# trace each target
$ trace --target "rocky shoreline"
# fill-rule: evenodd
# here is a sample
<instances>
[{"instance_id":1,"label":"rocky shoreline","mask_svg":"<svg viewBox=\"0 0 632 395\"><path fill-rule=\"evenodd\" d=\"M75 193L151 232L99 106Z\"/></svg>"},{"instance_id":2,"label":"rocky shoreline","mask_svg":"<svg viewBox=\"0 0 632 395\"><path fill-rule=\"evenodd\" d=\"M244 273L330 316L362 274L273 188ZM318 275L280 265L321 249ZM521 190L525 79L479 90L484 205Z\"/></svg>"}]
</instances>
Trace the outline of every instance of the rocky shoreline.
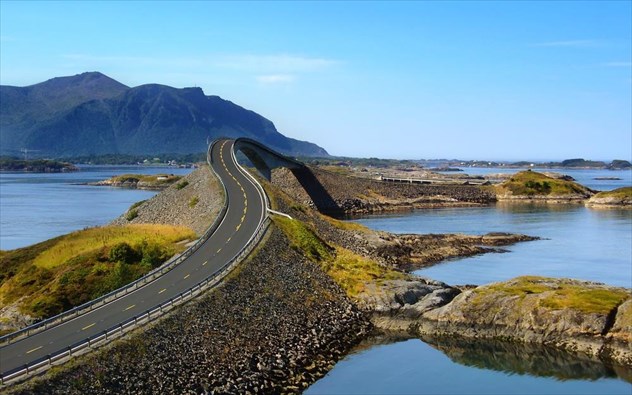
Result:
<instances>
[{"instance_id":1,"label":"rocky shoreline","mask_svg":"<svg viewBox=\"0 0 632 395\"><path fill-rule=\"evenodd\" d=\"M113 344L106 349L82 357L40 378L13 388L14 393L299 393L323 375L373 328L396 333L404 331L415 336L456 336L474 339L502 339L516 342L546 344L625 366L632 367L632 304L628 290L572 280L530 279L536 285L514 289L512 283L477 287L472 285L454 286L406 274L409 270L431 265L447 258L502 251L501 246L538 239L531 236L497 233L482 236L460 235L394 235L335 220L309 208L369 210L371 198L382 208L386 198L397 208L407 199L471 205L487 204L494 199L493 194L479 188L466 186L429 188L422 185L404 185L397 189L385 188L369 180L351 181L345 184L340 176L315 170L314 175L327 194L309 196L288 170L275 170L271 184L262 180L275 209L288 214L305 225L332 252L338 245L399 274L397 278L385 279L377 275L356 295L346 294L338 283L311 260L273 224L253 255L235 269L221 285L154 324ZM200 234L212 221L222 202L219 186L208 168L203 167L185 178L190 184L178 190L174 185L137 207L137 216L130 220L126 214L113 223L167 223L188 225ZM559 308L556 290L563 287L618 295L619 299L593 313L577 309ZM354 191L367 191L365 200L355 203ZM192 208L186 203L195 195L200 202Z\"/></svg>"}]
</instances>

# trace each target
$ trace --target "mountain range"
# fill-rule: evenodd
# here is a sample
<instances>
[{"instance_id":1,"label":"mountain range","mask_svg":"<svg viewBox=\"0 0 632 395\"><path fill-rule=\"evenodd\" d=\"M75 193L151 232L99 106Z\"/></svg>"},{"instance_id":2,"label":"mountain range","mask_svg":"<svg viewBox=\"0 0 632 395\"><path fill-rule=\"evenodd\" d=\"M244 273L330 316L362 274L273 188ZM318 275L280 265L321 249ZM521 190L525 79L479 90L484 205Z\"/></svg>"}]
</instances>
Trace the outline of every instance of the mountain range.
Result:
<instances>
[{"instance_id":1,"label":"mountain range","mask_svg":"<svg viewBox=\"0 0 632 395\"><path fill-rule=\"evenodd\" d=\"M149 84L131 88L99 72L88 72L74 76L53 78L47 81L26 87L0 85L0 155L15 155L23 148L39 153L43 156L57 158L112 154L134 154L147 155L168 153L181 154L197 153L206 151L206 142L219 137L249 137L288 155L299 156L329 156L326 151L315 144L290 138L278 132L272 122L258 114L217 96L207 96L201 88L186 88L180 89L158 84Z\"/></svg>"}]
</instances>

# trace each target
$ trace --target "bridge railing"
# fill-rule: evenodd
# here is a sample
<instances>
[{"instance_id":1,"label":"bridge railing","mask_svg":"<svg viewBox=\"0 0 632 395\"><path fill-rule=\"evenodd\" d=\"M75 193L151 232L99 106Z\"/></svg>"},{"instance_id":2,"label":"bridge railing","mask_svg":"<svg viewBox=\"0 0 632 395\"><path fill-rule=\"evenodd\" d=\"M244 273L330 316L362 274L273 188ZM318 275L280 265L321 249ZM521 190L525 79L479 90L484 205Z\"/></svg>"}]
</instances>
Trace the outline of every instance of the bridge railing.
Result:
<instances>
[{"instance_id":1,"label":"bridge railing","mask_svg":"<svg viewBox=\"0 0 632 395\"><path fill-rule=\"evenodd\" d=\"M83 340L65 349L34 361L5 375L0 376L0 385L5 385L45 371L51 367L62 363L74 357L81 355L101 346L108 344L114 339L122 336L139 326L156 320L176 307L186 302L219 283L238 263L251 253L254 248L263 237L269 226L270 221L265 212L259 224L256 231L250 238L242 249L219 270L188 290L183 292L163 303L155 307L133 317L98 334ZM247 177L251 178L262 194L265 204L264 211L267 207L268 200L264 190L254 177L238 165ZM224 184L218 176L225 193L225 206L222 214L218 218L223 217L228 206L228 195ZM207 159L210 166L210 154L215 142L209 149ZM213 228L214 224L205 235ZM234 152L231 152L234 160Z\"/></svg>"},{"instance_id":2,"label":"bridge railing","mask_svg":"<svg viewBox=\"0 0 632 395\"><path fill-rule=\"evenodd\" d=\"M175 256L159 267L151 271L144 276L127 285L86 303L47 319L41 321L19 330L0 337L0 346L4 346L10 344L16 340L30 336L65 322L92 310L99 308L128 294L155 280L177 266L195 252L215 231L220 224L225 215L228 208L228 195L224 184L218 176L224 195L224 204L215 220L203 235L189 248L179 255ZM211 153L213 148L218 141L217 140L209 146L207 153L207 162L212 171L215 173L211 164Z\"/></svg>"}]
</instances>

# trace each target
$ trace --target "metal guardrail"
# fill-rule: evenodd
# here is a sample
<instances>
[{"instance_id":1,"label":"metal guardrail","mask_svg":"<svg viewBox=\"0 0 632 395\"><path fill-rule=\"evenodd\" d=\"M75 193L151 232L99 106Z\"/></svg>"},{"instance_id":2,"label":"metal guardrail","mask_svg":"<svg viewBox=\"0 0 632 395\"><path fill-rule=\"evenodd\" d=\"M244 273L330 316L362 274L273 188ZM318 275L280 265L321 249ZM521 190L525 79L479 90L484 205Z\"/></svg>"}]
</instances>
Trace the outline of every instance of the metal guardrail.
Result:
<instances>
[{"instance_id":1,"label":"metal guardrail","mask_svg":"<svg viewBox=\"0 0 632 395\"><path fill-rule=\"evenodd\" d=\"M67 349L47 356L5 376L0 376L0 385L2 385L40 373L55 365L60 364L73 357L81 355L129 332L139 326L153 321L162 316L174 308L193 298L222 280L226 274L253 250L267 230L270 222L266 214L268 205L268 198L259 182L236 162L232 149L231 155L245 176L251 179L263 198L264 202L264 213L256 231L241 250L218 271L188 290L181 293L177 296L122 323L108 329L99 334L74 344ZM184 253L169 263L171 269L194 252L204 242L215 230L223 218L228 208L228 195L225 185L219 176L218 177L225 194L225 204L218 217L205 234L198 242ZM218 141L214 141L209 148L206 160L214 173L211 163L211 150ZM53 324L56 325L68 319L76 317L80 313L72 313L64 320ZM102 298L122 292L124 290L120 289L102 297ZM42 321L38 332L54 325L43 328L44 321ZM96 304L101 302L95 300L89 304ZM57 319L58 315L46 321ZM132 291L118 295L120 297ZM138 285L131 290L139 289ZM30 327L18 332L27 331ZM79 310L83 305L73 310ZM100 303L99 307L106 303Z\"/></svg>"},{"instance_id":2,"label":"metal guardrail","mask_svg":"<svg viewBox=\"0 0 632 395\"><path fill-rule=\"evenodd\" d=\"M65 350L50 355L32 363L20 370L0 377L0 384L3 385L43 372L51 367L62 363L74 357L81 355L108 343L114 339L118 338L140 326L156 320L176 307L192 299L218 283L243 259L253 250L267 230L270 222L267 216L259 225L257 231L249 240L244 248L230 260L217 272L188 290L181 293L177 296L122 323L114 326L94 336L70 346Z\"/></svg>"},{"instance_id":3,"label":"metal guardrail","mask_svg":"<svg viewBox=\"0 0 632 395\"><path fill-rule=\"evenodd\" d=\"M151 282L165 274L193 254L210 237L220 224L226 213L228 208L228 196L226 188L220 177L216 174L222 187L224 194L224 204L218 215L213 223L201 237L189 248L181 254L172 258L159 267L151 271L144 276L127 285L86 303L47 319L41 321L22 329L0 337L0 346L5 346L19 339L24 338L58 325L85 313L93 310L118 299L130 293ZM218 141L217 139L209 147L207 153L207 162L212 171L215 173L211 165L211 153L213 148Z\"/></svg>"}]
</instances>

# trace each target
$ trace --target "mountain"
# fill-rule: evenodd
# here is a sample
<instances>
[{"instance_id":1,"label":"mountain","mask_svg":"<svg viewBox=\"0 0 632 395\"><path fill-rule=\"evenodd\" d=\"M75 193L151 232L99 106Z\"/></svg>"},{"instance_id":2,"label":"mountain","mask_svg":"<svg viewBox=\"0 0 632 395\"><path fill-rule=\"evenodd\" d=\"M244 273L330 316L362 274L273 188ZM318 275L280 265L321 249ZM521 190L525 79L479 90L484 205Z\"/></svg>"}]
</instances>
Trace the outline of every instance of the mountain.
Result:
<instances>
[{"instance_id":1,"label":"mountain","mask_svg":"<svg viewBox=\"0 0 632 395\"><path fill-rule=\"evenodd\" d=\"M98 72L92 72L68 77L54 78L45 82L26 87L0 86L0 154L14 154L22 148L37 150L47 157L67 157L112 154L133 154L196 153L205 151L207 141L219 137L248 137L261 142L283 153L296 156L329 156L326 151L315 144L286 137L277 131L272 122L258 114L217 96L206 96L201 88L187 88L179 89L163 85L151 84L130 88Z\"/></svg>"}]
</instances>

